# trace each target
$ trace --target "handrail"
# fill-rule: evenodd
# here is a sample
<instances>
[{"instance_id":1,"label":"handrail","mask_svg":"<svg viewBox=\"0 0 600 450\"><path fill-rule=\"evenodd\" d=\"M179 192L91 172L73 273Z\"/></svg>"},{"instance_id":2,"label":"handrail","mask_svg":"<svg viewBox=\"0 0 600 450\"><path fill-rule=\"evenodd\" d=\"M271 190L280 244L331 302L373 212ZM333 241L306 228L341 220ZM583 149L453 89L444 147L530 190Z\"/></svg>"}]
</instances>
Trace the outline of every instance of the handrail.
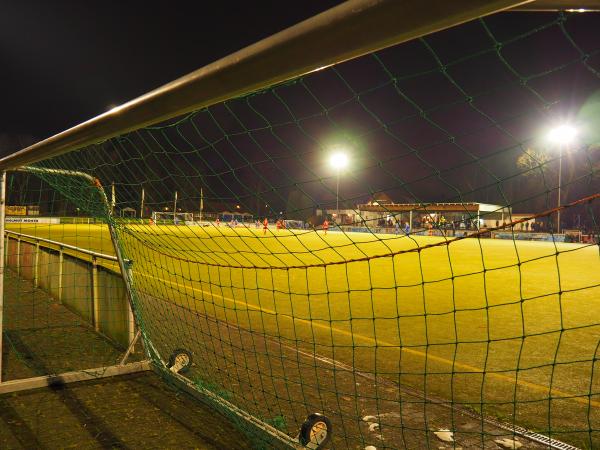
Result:
<instances>
[{"instance_id":1,"label":"handrail","mask_svg":"<svg viewBox=\"0 0 600 450\"><path fill-rule=\"evenodd\" d=\"M534 0L350 0L221 59L85 122L5 157L0 160L0 171L30 164L115 137L128 132L206 107L351 59L497 12L529 3Z\"/></svg>"},{"instance_id":2,"label":"handrail","mask_svg":"<svg viewBox=\"0 0 600 450\"><path fill-rule=\"evenodd\" d=\"M72 250L98 258L118 262L117 257L113 255L109 255L97 252L60 242L25 234L7 230L4 232L8 235L13 235L22 238L30 239L35 241L48 243L54 245L58 246L61 248Z\"/></svg>"}]
</instances>

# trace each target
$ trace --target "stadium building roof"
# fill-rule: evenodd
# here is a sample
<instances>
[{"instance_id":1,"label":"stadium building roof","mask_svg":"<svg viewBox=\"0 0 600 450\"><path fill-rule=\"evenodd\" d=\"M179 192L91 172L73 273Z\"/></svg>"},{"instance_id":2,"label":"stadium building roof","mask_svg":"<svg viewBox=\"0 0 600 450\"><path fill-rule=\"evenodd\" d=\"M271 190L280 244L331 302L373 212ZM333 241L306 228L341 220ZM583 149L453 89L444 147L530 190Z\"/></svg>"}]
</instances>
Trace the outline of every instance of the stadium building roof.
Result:
<instances>
[{"instance_id":1,"label":"stadium building roof","mask_svg":"<svg viewBox=\"0 0 600 450\"><path fill-rule=\"evenodd\" d=\"M393 204L393 202L390 196L384 192L378 192L373 195L366 204L373 205L382 205Z\"/></svg>"},{"instance_id":2,"label":"stadium building roof","mask_svg":"<svg viewBox=\"0 0 600 450\"><path fill-rule=\"evenodd\" d=\"M424 212L429 212L433 211L442 212L485 212L505 210L510 208L497 205L473 202L443 203L381 203L374 201L364 204L359 204L355 207L360 211L383 212L405 212L409 211Z\"/></svg>"}]
</instances>

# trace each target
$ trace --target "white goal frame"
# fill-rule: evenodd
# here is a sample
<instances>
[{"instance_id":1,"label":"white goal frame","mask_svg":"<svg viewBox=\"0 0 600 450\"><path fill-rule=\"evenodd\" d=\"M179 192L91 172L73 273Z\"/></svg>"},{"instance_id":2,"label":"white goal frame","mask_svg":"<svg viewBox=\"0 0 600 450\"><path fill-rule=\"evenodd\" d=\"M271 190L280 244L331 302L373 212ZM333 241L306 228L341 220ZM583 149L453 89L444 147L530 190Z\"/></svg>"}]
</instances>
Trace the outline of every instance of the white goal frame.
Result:
<instances>
[{"instance_id":1,"label":"white goal frame","mask_svg":"<svg viewBox=\"0 0 600 450\"><path fill-rule=\"evenodd\" d=\"M190 212L178 212L156 211L152 211L152 219L156 225L165 224L169 224L184 225L188 222L194 222L194 213Z\"/></svg>"}]
</instances>

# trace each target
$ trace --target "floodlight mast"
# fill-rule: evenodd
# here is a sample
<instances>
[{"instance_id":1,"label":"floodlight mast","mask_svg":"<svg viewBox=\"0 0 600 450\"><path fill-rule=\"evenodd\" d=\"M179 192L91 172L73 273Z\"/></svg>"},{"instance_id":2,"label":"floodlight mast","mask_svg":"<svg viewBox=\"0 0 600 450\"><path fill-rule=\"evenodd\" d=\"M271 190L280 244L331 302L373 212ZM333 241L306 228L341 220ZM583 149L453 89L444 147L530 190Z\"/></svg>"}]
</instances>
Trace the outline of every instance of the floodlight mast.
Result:
<instances>
[{"instance_id":1,"label":"floodlight mast","mask_svg":"<svg viewBox=\"0 0 600 450\"><path fill-rule=\"evenodd\" d=\"M339 150L332 154L330 158L330 163L331 167L335 169L337 178L336 183L336 222L340 221L339 220L339 193L340 175L340 171L348 166L349 160L347 154L343 151Z\"/></svg>"},{"instance_id":2,"label":"floodlight mast","mask_svg":"<svg viewBox=\"0 0 600 450\"><path fill-rule=\"evenodd\" d=\"M567 124L562 124L550 130L548 134L548 140L554 145L558 146L559 152L558 182L557 191L557 234L560 234L561 218L561 194L562 172L562 162L563 150L574 142L577 134L577 129L571 125Z\"/></svg>"}]
</instances>

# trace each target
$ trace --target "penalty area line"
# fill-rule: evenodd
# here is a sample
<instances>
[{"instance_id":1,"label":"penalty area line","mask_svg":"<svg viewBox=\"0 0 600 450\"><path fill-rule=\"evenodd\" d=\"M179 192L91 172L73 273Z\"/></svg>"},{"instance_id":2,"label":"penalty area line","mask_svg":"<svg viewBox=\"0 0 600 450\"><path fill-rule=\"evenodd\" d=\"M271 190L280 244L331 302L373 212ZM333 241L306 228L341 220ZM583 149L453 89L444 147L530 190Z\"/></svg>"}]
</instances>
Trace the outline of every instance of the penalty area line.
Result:
<instances>
[{"instance_id":1,"label":"penalty area line","mask_svg":"<svg viewBox=\"0 0 600 450\"><path fill-rule=\"evenodd\" d=\"M313 327L350 337L354 340L358 340L375 345L396 348L405 353L411 354L425 359L442 363L455 368L464 369L467 373L480 374L505 382L515 383L535 391L541 392L552 395L552 399L561 400L571 400L584 405L589 405L600 408L600 402L583 398L555 388L550 389L542 385L509 376L501 373L487 372L477 367L438 356L410 348L400 347L396 344L340 329L326 324L296 317L257 305L218 294L191 286L143 273L136 273L136 275L156 280L165 283L213 297L233 304L242 305L250 309L262 312L287 319L294 323L298 322Z\"/></svg>"}]
</instances>

